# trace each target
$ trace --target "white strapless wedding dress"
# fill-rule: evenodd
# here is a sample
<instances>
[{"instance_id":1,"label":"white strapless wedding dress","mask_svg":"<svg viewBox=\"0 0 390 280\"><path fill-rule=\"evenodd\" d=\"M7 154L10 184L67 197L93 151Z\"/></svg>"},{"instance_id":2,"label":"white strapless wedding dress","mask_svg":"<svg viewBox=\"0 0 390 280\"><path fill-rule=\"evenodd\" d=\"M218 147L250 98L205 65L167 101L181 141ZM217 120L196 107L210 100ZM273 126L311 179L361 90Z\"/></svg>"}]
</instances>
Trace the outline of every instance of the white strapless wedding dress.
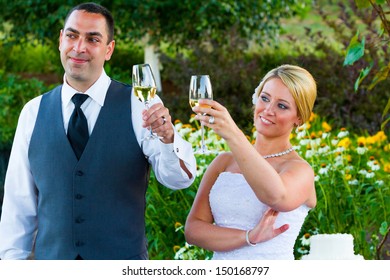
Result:
<instances>
[{"instance_id":1,"label":"white strapless wedding dress","mask_svg":"<svg viewBox=\"0 0 390 280\"><path fill-rule=\"evenodd\" d=\"M254 228L264 213L268 208L268 206L259 201L250 187L242 174L236 173L224 172L220 174L210 192L209 198L211 208L215 223L217 226L246 230ZM310 208L305 205L303 205L292 211L279 213L276 222L275 227L279 227L284 224L289 224L289 229L280 235L266 242L258 243L256 247L246 246L232 251L224 252L214 252L213 259L216 260L227 259L248 260L252 259L265 260L294 260L293 250L295 241L298 235Z\"/></svg>"}]
</instances>

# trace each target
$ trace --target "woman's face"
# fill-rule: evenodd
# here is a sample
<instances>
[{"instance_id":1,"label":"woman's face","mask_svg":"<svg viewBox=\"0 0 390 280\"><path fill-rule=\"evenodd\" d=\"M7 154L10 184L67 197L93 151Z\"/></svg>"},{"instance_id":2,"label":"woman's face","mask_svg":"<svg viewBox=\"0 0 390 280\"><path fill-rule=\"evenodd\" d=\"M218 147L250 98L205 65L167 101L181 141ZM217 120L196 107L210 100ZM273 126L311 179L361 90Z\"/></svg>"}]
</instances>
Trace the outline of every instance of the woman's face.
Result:
<instances>
[{"instance_id":1,"label":"woman's face","mask_svg":"<svg viewBox=\"0 0 390 280\"><path fill-rule=\"evenodd\" d=\"M257 132L267 137L278 137L284 135L290 135L291 131L295 124L299 124L300 120L298 116L297 106L289 90L279 78L272 78L265 83L255 106L254 118L254 122Z\"/></svg>"}]
</instances>

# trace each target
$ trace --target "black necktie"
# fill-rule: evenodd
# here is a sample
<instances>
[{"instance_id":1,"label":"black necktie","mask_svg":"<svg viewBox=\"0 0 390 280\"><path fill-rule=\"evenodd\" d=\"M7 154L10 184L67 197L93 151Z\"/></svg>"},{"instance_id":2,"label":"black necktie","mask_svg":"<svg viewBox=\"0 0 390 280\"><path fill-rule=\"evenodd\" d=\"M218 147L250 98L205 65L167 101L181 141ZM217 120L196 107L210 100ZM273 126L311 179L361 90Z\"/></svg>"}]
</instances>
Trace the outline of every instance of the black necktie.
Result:
<instances>
[{"instance_id":1,"label":"black necktie","mask_svg":"<svg viewBox=\"0 0 390 280\"><path fill-rule=\"evenodd\" d=\"M78 160L79 159L85 147L89 137L87 120L83 112L80 107L83 103L89 96L85 94L76 94L72 97L72 101L75 105L75 108L70 118L68 129L68 138Z\"/></svg>"}]
</instances>

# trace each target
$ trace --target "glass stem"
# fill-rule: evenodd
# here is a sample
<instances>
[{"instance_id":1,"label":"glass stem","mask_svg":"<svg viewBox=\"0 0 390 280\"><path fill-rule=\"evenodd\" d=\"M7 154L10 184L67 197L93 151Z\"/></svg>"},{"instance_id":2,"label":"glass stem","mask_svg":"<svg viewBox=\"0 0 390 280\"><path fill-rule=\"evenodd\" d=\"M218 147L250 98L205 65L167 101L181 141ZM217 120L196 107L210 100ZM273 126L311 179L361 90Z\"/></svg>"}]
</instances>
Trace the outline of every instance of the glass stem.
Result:
<instances>
[{"instance_id":1,"label":"glass stem","mask_svg":"<svg viewBox=\"0 0 390 280\"><path fill-rule=\"evenodd\" d=\"M145 101L145 106L148 111L149 109L149 102L147 101ZM150 125L150 137L153 137L152 127Z\"/></svg>"},{"instance_id":2,"label":"glass stem","mask_svg":"<svg viewBox=\"0 0 390 280\"><path fill-rule=\"evenodd\" d=\"M205 153L206 148L205 144L204 135L204 125L202 121L201 124L201 149L202 153Z\"/></svg>"}]
</instances>

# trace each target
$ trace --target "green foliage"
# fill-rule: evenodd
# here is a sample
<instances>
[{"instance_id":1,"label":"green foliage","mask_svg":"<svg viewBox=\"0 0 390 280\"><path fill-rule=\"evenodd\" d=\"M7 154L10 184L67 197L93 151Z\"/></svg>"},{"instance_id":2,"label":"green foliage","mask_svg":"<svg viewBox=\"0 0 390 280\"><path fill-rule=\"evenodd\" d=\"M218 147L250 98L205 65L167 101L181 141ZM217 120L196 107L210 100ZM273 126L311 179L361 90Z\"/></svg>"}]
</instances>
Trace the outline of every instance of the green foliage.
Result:
<instances>
[{"instance_id":1,"label":"green foliage","mask_svg":"<svg viewBox=\"0 0 390 280\"><path fill-rule=\"evenodd\" d=\"M352 38L348 47L344 65L352 65L360 60L362 63L359 67L362 69L355 83L355 88L356 92L362 81L368 75L372 68L376 73L371 82L368 86L368 90L372 90L378 83L387 79L390 68L390 64L388 60L389 54L388 44L390 40L390 21L388 16L390 5L389 1L377 0L378 1L360 0L355 0L355 3L350 3L350 5L359 19L363 23L364 29L364 34L361 42L358 42L358 37L359 31ZM388 111L385 108L383 122L381 126L382 130L390 120L390 116L385 117ZM351 25L351 30L356 29L355 25ZM365 48L365 41L367 37L367 46L369 47ZM347 22L349 19L342 19Z\"/></svg>"},{"instance_id":2,"label":"green foliage","mask_svg":"<svg viewBox=\"0 0 390 280\"><path fill-rule=\"evenodd\" d=\"M350 43L347 49L347 53L343 64L344 66L348 65L352 65L364 55L365 42L365 38L363 38L360 43L359 40L359 32L357 32L357 34L352 38Z\"/></svg>"},{"instance_id":3,"label":"green foliage","mask_svg":"<svg viewBox=\"0 0 390 280\"><path fill-rule=\"evenodd\" d=\"M256 1L247 0L243 1L226 0L218 1L185 0L181 1L168 0L164 1L158 0L106 1L94 1L106 7L112 12L116 22L116 33L117 38L137 41L144 38L147 33L153 42L164 41L176 45L183 46L194 40L200 42L207 39L216 39L220 42L224 41L224 33L228 31L233 27L238 31L241 37L250 39L267 34L274 34L279 28L280 19L287 17L308 12L310 0L299 1L295 0ZM48 39L53 43L58 37L59 31L63 26L65 17L69 10L80 2L71 0L65 1L56 0L46 1L39 0L23 1L10 1L1 0L2 13L0 15L1 22L7 22L13 28L7 32L18 43L29 35L40 41L44 41ZM0 27L0 31L6 31L6 27L3 23Z\"/></svg>"},{"instance_id":4,"label":"green foliage","mask_svg":"<svg viewBox=\"0 0 390 280\"><path fill-rule=\"evenodd\" d=\"M0 105L1 103L0 112L0 149L10 148L14 135L19 115L21 110L25 103L34 97L47 91L47 87L40 81L36 79L25 80L14 74L7 74L2 70L0 70Z\"/></svg>"},{"instance_id":5,"label":"green foliage","mask_svg":"<svg viewBox=\"0 0 390 280\"><path fill-rule=\"evenodd\" d=\"M385 256L388 249L381 251L380 242L386 239L386 233L384 229L390 220L390 188L388 184L390 177L390 159L382 156L389 152L390 146L388 139L382 130L372 136L365 133L361 135L354 135L344 128L335 130L320 118L311 125L307 127L305 131L299 131L296 137L299 141L300 148L299 152L311 165L316 172L317 206L309 214L301 231L301 236L312 234L313 229L318 233L349 233L354 236L355 244L355 252L362 255L367 259L379 259ZM302 237L296 244L296 257L300 258L304 247Z\"/></svg>"},{"instance_id":6,"label":"green foliage","mask_svg":"<svg viewBox=\"0 0 390 280\"><path fill-rule=\"evenodd\" d=\"M105 66L105 70L108 75L114 79L130 84L131 84L131 72L133 64L138 64L143 63L144 59L144 53L143 49L139 45L127 44L118 44L115 46L115 50L110 60L106 62Z\"/></svg>"},{"instance_id":7,"label":"green foliage","mask_svg":"<svg viewBox=\"0 0 390 280\"><path fill-rule=\"evenodd\" d=\"M3 24L0 25L0 31L5 32L6 40L10 39L8 43L18 43L22 42L31 35L35 39L41 42L57 42L60 30L63 26L63 21L69 9L79 1L57 1L53 0L47 1L43 0L17 1L12 1L0 0L0 4L2 11L0 14L0 20ZM9 30L9 25L4 25L5 21L11 25L11 30Z\"/></svg>"},{"instance_id":8,"label":"green foliage","mask_svg":"<svg viewBox=\"0 0 390 280\"><path fill-rule=\"evenodd\" d=\"M37 43L27 43L20 45L4 46L5 50L8 51L8 56L4 59L5 63L5 69L10 69L14 73L18 73L25 72L37 74L44 73L48 73L59 72L61 66L58 50L50 46Z\"/></svg>"},{"instance_id":9,"label":"green foliage","mask_svg":"<svg viewBox=\"0 0 390 280\"><path fill-rule=\"evenodd\" d=\"M269 1L235 1L231 0L217 1L183 0L185 1L158 1L150 0L148 1L134 1L125 3L115 8L116 17L125 19L127 26L120 26L121 30L128 32L130 38L140 39L146 34L148 34L152 42L159 42L164 41L177 46L183 46L192 41L202 42L210 39L225 43L224 34L232 29L236 29L241 37L250 39L267 34L272 34L279 29L279 22L281 18L288 17L294 14L305 12L309 6L304 4L310 1L285 0ZM137 13L128 13L129 10L137 10Z\"/></svg>"},{"instance_id":10,"label":"green foliage","mask_svg":"<svg viewBox=\"0 0 390 280\"><path fill-rule=\"evenodd\" d=\"M320 115L331 118L338 127L347 127L357 132L364 130L374 133L381 129L382 115L383 108L390 96L390 92L386 89L390 88L390 80L383 81L368 93L367 84L373 74L371 73L363 82L357 93L351 80L361 71L359 67L343 67L344 56L327 45L325 37L321 39L317 34L308 34L307 38L314 42L318 53L314 54L304 52L298 55L292 55L276 51L271 52L249 53L244 51L245 43L238 39L232 34L225 34L230 37L230 44L218 48L215 44L203 45L194 45L192 51L184 54L178 53L177 56L161 54L161 60L164 65L161 75L164 82L162 99L171 111L173 118L184 121L188 120L192 112L188 104L188 88L190 76L197 73L206 73L210 75L214 93L214 98L226 106L241 129L246 133L250 133L252 121L252 95L260 80L266 72L279 65L287 63L299 65L307 69L313 74L318 86L318 97L313 110Z\"/></svg>"}]
</instances>

